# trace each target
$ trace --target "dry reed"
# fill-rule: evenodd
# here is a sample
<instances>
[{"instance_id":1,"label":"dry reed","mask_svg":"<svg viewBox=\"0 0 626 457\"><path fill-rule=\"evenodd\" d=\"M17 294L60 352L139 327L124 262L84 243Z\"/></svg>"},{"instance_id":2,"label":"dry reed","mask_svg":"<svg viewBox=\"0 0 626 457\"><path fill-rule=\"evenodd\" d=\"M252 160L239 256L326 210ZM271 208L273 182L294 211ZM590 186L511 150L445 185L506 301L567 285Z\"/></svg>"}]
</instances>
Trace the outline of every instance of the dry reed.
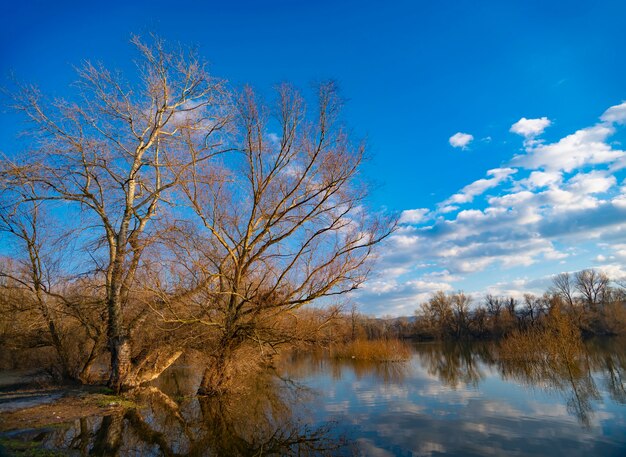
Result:
<instances>
[{"instance_id":1,"label":"dry reed","mask_svg":"<svg viewBox=\"0 0 626 457\"><path fill-rule=\"evenodd\" d=\"M359 339L348 343L332 345L331 350L331 357L339 359L345 359L366 360L380 362L395 362L409 360L411 353L409 345L399 340L395 339L367 340Z\"/></svg>"}]
</instances>

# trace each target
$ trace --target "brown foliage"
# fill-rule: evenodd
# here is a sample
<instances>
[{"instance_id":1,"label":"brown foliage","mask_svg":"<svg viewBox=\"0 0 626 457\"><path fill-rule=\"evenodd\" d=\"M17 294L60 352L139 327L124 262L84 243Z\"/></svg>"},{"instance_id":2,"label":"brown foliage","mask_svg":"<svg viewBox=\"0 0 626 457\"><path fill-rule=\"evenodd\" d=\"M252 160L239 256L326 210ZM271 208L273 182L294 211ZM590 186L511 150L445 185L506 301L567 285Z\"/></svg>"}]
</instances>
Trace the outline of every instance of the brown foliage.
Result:
<instances>
[{"instance_id":1,"label":"brown foliage","mask_svg":"<svg viewBox=\"0 0 626 457\"><path fill-rule=\"evenodd\" d=\"M381 362L391 362L404 361L409 359L411 355L410 347L405 343L397 339L367 340L360 339L346 343L341 343L332 345L330 351L331 357L342 359L350 359Z\"/></svg>"}]
</instances>

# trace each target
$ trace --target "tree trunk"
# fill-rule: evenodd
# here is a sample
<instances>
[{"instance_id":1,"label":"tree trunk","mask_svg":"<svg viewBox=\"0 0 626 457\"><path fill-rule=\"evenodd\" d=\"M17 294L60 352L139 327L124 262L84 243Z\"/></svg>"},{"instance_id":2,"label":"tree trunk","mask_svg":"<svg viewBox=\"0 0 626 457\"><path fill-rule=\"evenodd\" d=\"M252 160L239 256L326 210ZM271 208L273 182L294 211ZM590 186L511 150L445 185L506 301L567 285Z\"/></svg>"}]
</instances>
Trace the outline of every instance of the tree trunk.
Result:
<instances>
[{"instance_id":1,"label":"tree trunk","mask_svg":"<svg viewBox=\"0 0 626 457\"><path fill-rule=\"evenodd\" d=\"M35 292L40 311L47 325L57 357L57 360L59 365L61 378L65 381L70 380L74 381L76 378L72 372L65 349L59 332L48 307L40 282L39 277L35 276L34 282Z\"/></svg>"},{"instance_id":2,"label":"tree trunk","mask_svg":"<svg viewBox=\"0 0 626 457\"><path fill-rule=\"evenodd\" d=\"M94 342L91 350L85 361L81 370L78 376L79 379L82 383L87 384L91 381L91 369L97 358L100 352L100 344L101 336L98 336Z\"/></svg>"},{"instance_id":3,"label":"tree trunk","mask_svg":"<svg viewBox=\"0 0 626 457\"><path fill-rule=\"evenodd\" d=\"M228 363L228 358L224 351L220 351L219 355L216 356L205 370L197 394L203 396L218 396L223 394L227 390L230 379Z\"/></svg>"},{"instance_id":4,"label":"tree trunk","mask_svg":"<svg viewBox=\"0 0 626 457\"><path fill-rule=\"evenodd\" d=\"M109 317L108 322L108 331L109 345L111 357L111 371L108 386L117 393L128 387L127 385L131 370L131 350L129 340L122 328L122 321L119 288L113 286L108 306Z\"/></svg>"},{"instance_id":5,"label":"tree trunk","mask_svg":"<svg viewBox=\"0 0 626 457\"><path fill-rule=\"evenodd\" d=\"M131 350L128 338L124 336L117 336L110 339L111 363L111 373L108 386L117 393L127 389L130 387L129 382L131 371Z\"/></svg>"},{"instance_id":6,"label":"tree trunk","mask_svg":"<svg viewBox=\"0 0 626 457\"><path fill-rule=\"evenodd\" d=\"M65 381L75 381L76 377L70 368L70 365L60 336L54 322L50 316L46 307L43 303L41 306L43 316L46 321L56 353L62 379Z\"/></svg>"},{"instance_id":7,"label":"tree trunk","mask_svg":"<svg viewBox=\"0 0 626 457\"><path fill-rule=\"evenodd\" d=\"M131 365L132 367L130 341L123 325L121 291L121 266L118 261L114 264L108 291L107 303L108 313L108 341L111 358L111 371L108 386L117 393L130 387L128 383L131 373ZM116 260L124 257L118 252Z\"/></svg>"},{"instance_id":8,"label":"tree trunk","mask_svg":"<svg viewBox=\"0 0 626 457\"><path fill-rule=\"evenodd\" d=\"M158 377L173 364L177 361L184 351L179 350L175 351L166 349L162 350L158 349L146 356L142 362L133 364L133 375L128 383L137 386L153 380Z\"/></svg>"}]
</instances>

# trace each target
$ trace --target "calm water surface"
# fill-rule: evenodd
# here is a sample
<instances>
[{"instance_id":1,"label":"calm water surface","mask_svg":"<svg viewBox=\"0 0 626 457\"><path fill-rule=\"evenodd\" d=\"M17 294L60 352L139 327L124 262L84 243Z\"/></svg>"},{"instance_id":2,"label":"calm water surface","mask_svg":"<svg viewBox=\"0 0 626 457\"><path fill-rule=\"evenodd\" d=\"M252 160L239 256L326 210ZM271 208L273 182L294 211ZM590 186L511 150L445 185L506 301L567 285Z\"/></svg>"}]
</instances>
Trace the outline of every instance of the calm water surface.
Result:
<instances>
[{"instance_id":1,"label":"calm water surface","mask_svg":"<svg viewBox=\"0 0 626 457\"><path fill-rule=\"evenodd\" d=\"M14 438L40 440L47 449L63 449L67 455L344 455L398 456L471 455L626 456L626 349L623 340L587 342L587 352L575 364L550 366L498 360L497 346L489 344L461 345L417 344L410 362L389 364L369 364L351 360L338 361L315 355L295 355L279 364L276 373L257 378L238 394L222 399L199 399L193 395L199 381L200 370L190 366L173 367L151 387L142 390L140 397L143 406L108 416L86 418L66 427L13 433Z\"/></svg>"},{"instance_id":2,"label":"calm water surface","mask_svg":"<svg viewBox=\"0 0 626 457\"><path fill-rule=\"evenodd\" d=\"M417 344L413 358L405 365L376 365L354 362L348 363L310 357L294 360L285 370L292 377L320 393L309 410L313 424L335 420L334 432L348 437L357 444L360 454L377 456L398 455L404 456L453 455L509 455L626 456L626 355L623 341L588 342L586 359L574 366L549 370L522 363L499 362L494 359L494 345L470 345Z\"/></svg>"}]
</instances>

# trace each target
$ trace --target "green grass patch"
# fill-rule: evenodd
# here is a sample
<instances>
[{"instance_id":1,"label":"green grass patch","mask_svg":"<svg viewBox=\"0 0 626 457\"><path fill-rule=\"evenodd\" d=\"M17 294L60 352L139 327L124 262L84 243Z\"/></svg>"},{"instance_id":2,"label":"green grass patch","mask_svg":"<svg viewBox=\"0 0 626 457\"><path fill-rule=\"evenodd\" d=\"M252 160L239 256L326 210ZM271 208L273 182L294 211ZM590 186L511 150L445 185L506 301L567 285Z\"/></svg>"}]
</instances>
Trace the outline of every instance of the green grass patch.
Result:
<instances>
[{"instance_id":1,"label":"green grass patch","mask_svg":"<svg viewBox=\"0 0 626 457\"><path fill-rule=\"evenodd\" d=\"M106 395L114 395L114 390L108 387L104 386L102 386L97 389L96 393Z\"/></svg>"},{"instance_id":2,"label":"green grass patch","mask_svg":"<svg viewBox=\"0 0 626 457\"><path fill-rule=\"evenodd\" d=\"M127 409L133 409L138 407L137 403L134 402L124 397L124 396L115 395L95 394L91 399L97 406L102 407L121 407Z\"/></svg>"}]
</instances>

